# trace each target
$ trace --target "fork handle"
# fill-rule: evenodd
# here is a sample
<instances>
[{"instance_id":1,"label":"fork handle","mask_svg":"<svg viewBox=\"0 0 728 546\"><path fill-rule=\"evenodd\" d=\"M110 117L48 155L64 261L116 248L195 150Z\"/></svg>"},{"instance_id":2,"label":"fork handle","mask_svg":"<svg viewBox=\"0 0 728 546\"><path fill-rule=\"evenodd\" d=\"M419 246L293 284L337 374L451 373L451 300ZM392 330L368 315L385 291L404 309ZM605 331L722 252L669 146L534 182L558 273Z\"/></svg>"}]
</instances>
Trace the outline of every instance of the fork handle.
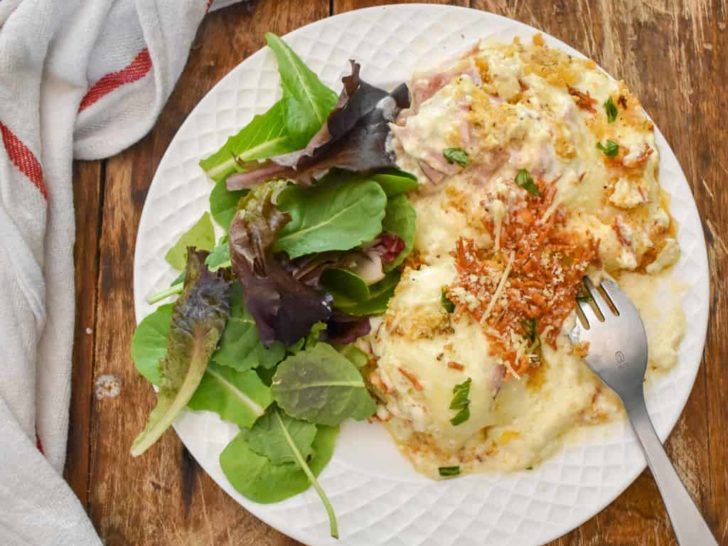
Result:
<instances>
[{"instance_id":1,"label":"fork handle","mask_svg":"<svg viewBox=\"0 0 728 546\"><path fill-rule=\"evenodd\" d=\"M646 408L642 387L640 384L638 394L626 397L625 406L634 430L645 454L646 460L663 499L678 542L682 546L717 546L717 542L703 517L679 477L669 459L653 427Z\"/></svg>"}]
</instances>

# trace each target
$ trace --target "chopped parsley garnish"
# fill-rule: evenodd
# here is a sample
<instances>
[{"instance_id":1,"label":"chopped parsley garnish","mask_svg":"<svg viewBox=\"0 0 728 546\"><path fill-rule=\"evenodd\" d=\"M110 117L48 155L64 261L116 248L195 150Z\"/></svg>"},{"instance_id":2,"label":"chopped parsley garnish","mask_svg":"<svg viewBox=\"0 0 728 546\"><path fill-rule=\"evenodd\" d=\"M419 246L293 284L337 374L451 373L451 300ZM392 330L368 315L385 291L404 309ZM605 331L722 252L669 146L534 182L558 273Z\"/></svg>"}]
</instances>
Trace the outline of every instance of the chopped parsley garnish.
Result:
<instances>
[{"instance_id":1,"label":"chopped parsley garnish","mask_svg":"<svg viewBox=\"0 0 728 546\"><path fill-rule=\"evenodd\" d=\"M517 173L515 177L515 184L533 195L538 196L542 195L540 191L529 172L525 169L520 169Z\"/></svg>"},{"instance_id":2,"label":"chopped parsley garnish","mask_svg":"<svg viewBox=\"0 0 728 546\"><path fill-rule=\"evenodd\" d=\"M537 318L531 318L523 321L523 326L525 330L526 334L526 339L530 342L529 351L531 353L535 352L541 345L541 341L537 329Z\"/></svg>"},{"instance_id":3,"label":"chopped parsley garnish","mask_svg":"<svg viewBox=\"0 0 728 546\"><path fill-rule=\"evenodd\" d=\"M447 148L443 150L443 155L447 161L451 164L456 163L462 167L468 166L469 161L469 157L467 153L464 149L460 148Z\"/></svg>"},{"instance_id":4,"label":"chopped parsley garnish","mask_svg":"<svg viewBox=\"0 0 728 546\"><path fill-rule=\"evenodd\" d=\"M439 467L438 469L440 477L449 477L456 476L460 474L460 466L450 466L448 467Z\"/></svg>"},{"instance_id":5,"label":"chopped parsley garnish","mask_svg":"<svg viewBox=\"0 0 728 546\"><path fill-rule=\"evenodd\" d=\"M581 289L577 292L576 296L576 300L579 302L588 302L592 299L591 298L590 294L586 291L582 289Z\"/></svg>"},{"instance_id":6,"label":"chopped parsley garnish","mask_svg":"<svg viewBox=\"0 0 728 546\"><path fill-rule=\"evenodd\" d=\"M600 142L598 142L596 146L600 150L608 157L615 157L618 153L620 147L618 143L608 138L605 145Z\"/></svg>"},{"instance_id":7,"label":"chopped parsley garnish","mask_svg":"<svg viewBox=\"0 0 728 546\"><path fill-rule=\"evenodd\" d=\"M470 416L469 404L470 404L469 396L470 388L472 382L471 378L469 378L461 383L456 385L453 389L453 398L449 407L452 410L458 410L458 412L450 421L452 425L456 426L468 420Z\"/></svg>"},{"instance_id":8,"label":"chopped parsley garnish","mask_svg":"<svg viewBox=\"0 0 728 546\"><path fill-rule=\"evenodd\" d=\"M447 294L447 290L444 286L441 292L441 303L446 312L450 314L454 312L455 308L455 304L449 299Z\"/></svg>"},{"instance_id":9,"label":"chopped parsley garnish","mask_svg":"<svg viewBox=\"0 0 728 546\"><path fill-rule=\"evenodd\" d=\"M617 107L611 96L604 102L604 106L606 113L609 124L615 121L617 117L618 113Z\"/></svg>"}]
</instances>

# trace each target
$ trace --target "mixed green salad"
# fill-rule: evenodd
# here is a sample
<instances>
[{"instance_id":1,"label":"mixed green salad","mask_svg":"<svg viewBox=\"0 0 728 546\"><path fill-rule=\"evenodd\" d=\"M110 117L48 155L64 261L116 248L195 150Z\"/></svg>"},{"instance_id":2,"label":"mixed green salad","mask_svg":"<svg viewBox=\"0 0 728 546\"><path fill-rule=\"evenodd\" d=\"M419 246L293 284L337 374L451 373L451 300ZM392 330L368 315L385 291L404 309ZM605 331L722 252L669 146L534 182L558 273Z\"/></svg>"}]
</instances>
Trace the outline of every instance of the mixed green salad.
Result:
<instances>
[{"instance_id":1,"label":"mixed green salad","mask_svg":"<svg viewBox=\"0 0 728 546\"><path fill-rule=\"evenodd\" d=\"M325 85L278 36L267 34L266 39L277 60L283 97L232 137L216 152L199 164L215 184L210 193L210 209L169 249L165 260L180 273L171 286L147 298L153 304L176 298L173 303L162 303L139 324L132 341L132 357L139 372L158 389L157 404L130 450L137 457L158 440L183 409L212 411L241 430L220 455L220 465L231 484L243 495L260 504L277 502L314 487L329 514L331 536L338 537L335 513L316 477L332 457L339 426L345 419L366 420L374 414L377 406L367 387L365 369L371 365L368 354L356 347L355 341L370 332L369 316L382 315L398 281L402 264L412 250L416 215L405 193L417 187L416 178L396 169L389 144L389 124L410 99L404 84L390 93L361 81L355 61L339 95ZM223 235L216 239L215 221Z\"/></svg>"}]
</instances>

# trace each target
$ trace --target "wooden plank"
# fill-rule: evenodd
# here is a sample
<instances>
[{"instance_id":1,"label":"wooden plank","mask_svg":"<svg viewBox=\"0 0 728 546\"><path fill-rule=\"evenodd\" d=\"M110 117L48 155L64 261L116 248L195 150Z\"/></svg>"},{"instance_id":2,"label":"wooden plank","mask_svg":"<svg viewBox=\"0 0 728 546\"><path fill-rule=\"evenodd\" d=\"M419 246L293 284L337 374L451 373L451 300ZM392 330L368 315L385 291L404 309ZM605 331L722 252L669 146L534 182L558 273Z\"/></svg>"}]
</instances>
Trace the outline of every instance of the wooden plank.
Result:
<instances>
[{"instance_id":1,"label":"wooden plank","mask_svg":"<svg viewBox=\"0 0 728 546\"><path fill-rule=\"evenodd\" d=\"M170 432L144 456L133 460L127 452L135 435L142 429L155 398L152 389L135 371L129 355L129 345L134 326L132 286L133 255L136 230L146 193L158 162L184 119L211 87L244 58L262 46L265 30L282 34L328 14L328 0L303 3L289 0L277 2L248 2L210 14L202 25L185 70L172 96L151 133L136 145L107 162L101 243L95 375L112 374L121 381L121 394L115 398L104 398L94 401L89 503L91 517L106 545L187 544L286 545L295 543L257 520L226 495L197 465L183 448L175 434Z\"/></svg>"},{"instance_id":2,"label":"wooden plank","mask_svg":"<svg viewBox=\"0 0 728 546\"><path fill-rule=\"evenodd\" d=\"M421 3L421 0L399 0L395 2L387 0L333 0L332 3L334 14L350 11L356 9L360 9L368 7L379 6L396 3ZM447 4L467 7L469 4L469 0L430 0L426 3L437 4Z\"/></svg>"},{"instance_id":3,"label":"wooden plank","mask_svg":"<svg viewBox=\"0 0 728 546\"><path fill-rule=\"evenodd\" d=\"M74 250L75 272L76 312L74 339L71 401L69 413L69 432L67 450L67 461L64 476L85 507L88 499L90 423L93 385L93 365L96 311L96 281L98 274L98 251L101 203L102 169L101 161L91 162L76 162L73 169L74 203L76 222L76 240Z\"/></svg>"}]
</instances>

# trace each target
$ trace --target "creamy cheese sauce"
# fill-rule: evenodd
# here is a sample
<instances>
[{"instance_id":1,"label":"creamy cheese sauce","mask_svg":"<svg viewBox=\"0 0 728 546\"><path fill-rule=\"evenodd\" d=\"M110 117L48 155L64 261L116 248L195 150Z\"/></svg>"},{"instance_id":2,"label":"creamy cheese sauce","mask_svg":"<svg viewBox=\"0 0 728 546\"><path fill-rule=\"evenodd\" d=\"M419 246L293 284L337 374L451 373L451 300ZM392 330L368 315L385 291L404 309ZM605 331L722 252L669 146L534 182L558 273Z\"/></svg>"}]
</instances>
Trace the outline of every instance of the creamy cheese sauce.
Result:
<instances>
[{"instance_id":1,"label":"creamy cheese sauce","mask_svg":"<svg viewBox=\"0 0 728 546\"><path fill-rule=\"evenodd\" d=\"M539 352L526 373L518 374L496 349L484 315L479 321L461 308L449 313L442 301L444 290L460 302L478 299L456 286L459 276L455 250L459 240L468 239L484 252L499 255L503 227L513 214L523 214L526 191L514 182L518 171L525 169L552 199L540 222L556 216L573 241L596 248L590 273L614 275L640 311L647 330L651 370L669 370L675 363L684 323L678 292L664 272L679 259L679 250L657 176L658 156L651 123L624 84L610 79L590 61L577 60L544 46L538 36L532 44L480 44L461 58L434 72L415 74L410 84L414 104L393 124L394 146L400 167L417 175L421 189L409 196L418 214L414 252L383 318L366 341L377 363L369 380L381 403L377 414L417 469L435 478L439 467L459 465L462 471L504 471L528 468L556 451L565 433L581 425L607 421L621 414L620 404L575 353L566 334L573 325L573 311L553 335L536 350L520 335L510 334L509 342L520 353ZM469 385L469 418L454 425L453 391L467 380ZM469 158L466 167L449 161L443 152L450 147L464 150ZM511 289L506 258L497 263L502 275L498 290ZM618 152L611 158L596 146L609 140L618 144ZM610 122L604 104L611 98L619 115Z\"/></svg>"}]
</instances>

